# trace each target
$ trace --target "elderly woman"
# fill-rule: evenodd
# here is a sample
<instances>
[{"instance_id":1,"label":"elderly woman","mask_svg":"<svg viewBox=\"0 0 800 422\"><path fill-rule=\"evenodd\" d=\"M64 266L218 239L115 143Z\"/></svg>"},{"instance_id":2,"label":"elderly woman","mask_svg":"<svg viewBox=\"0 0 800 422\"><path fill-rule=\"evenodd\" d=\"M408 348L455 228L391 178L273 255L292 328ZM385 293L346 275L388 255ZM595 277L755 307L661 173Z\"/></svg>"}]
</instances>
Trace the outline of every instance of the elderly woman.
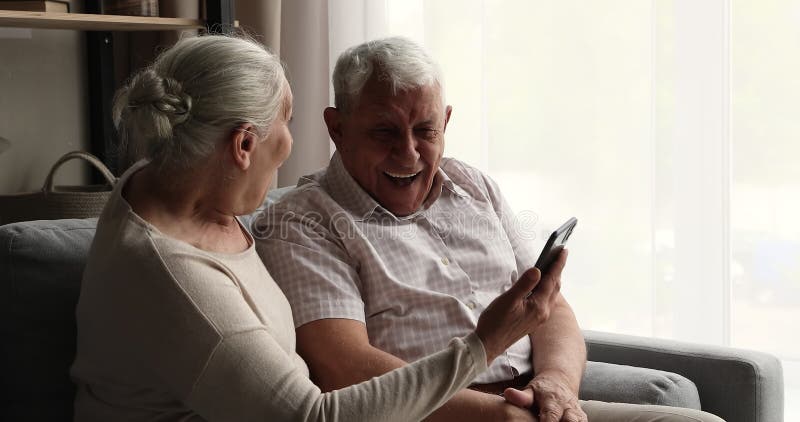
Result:
<instances>
[{"instance_id":1,"label":"elderly woman","mask_svg":"<svg viewBox=\"0 0 800 422\"><path fill-rule=\"evenodd\" d=\"M132 77L114 100L115 123L127 148L146 158L132 166L121 178L101 216L85 273L77 313L78 331L77 356L71 373L79 386L74 410L77 421L164 421L335 420L358 421L420 420L465 386L503 350L536 327L546 317L559 282L548 278L540 284L538 271L529 272L483 314L474 333L453 340L446 350L369 381L323 395L309 379L308 368L295 351L295 336L289 304L257 256L252 237L235 216L253 212L263 201L273 173L290 154L292 139L287 126L292 112L292 94L279 60L255 42L221 36L186 38L159 56L153 65Z\"/></svg>"}]
</instances>

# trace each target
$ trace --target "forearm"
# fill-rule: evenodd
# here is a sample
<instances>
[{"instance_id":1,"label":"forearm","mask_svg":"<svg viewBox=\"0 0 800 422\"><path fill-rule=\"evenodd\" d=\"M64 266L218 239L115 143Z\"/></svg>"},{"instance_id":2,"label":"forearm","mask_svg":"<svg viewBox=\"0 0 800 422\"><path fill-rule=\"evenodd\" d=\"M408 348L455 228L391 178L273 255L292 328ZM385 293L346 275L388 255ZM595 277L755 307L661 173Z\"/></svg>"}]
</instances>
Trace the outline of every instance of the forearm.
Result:
<instances>
[{"instance_id":1,"label":"forearm","mask_svg":"<svg viewBox=\"0 0 800 422\"><path fill-rule=\"evenodd\" d=\"M309 412L313 417L308 420L349 421L353 420L368 421L396 421L419 420L427 416L455 394L468 385L475 376L486 368L486 359L483 346L478 336L473 334L463 338L452 340L446 349L441 351L370 380L318 396Z\"/></svg>"},{"instance_id":2,"label":"forearm","mask_svg":"<svg viewBox=\"0 0 800 422\"><path fill-rule=\"evenodd\" d=\"M549 319L530 335L532 346L532 362L535 374L559 374L564 377L571 389L577 394L579 389L580 383L586 363L586 351L584 339L572 309L563 297L559 297L557 304L551 312Z\"/></svg>"},{"instance_id":3,"label":"forearm","mask_svg":"<svg viewBox=\"0 0 800 422\"><path fill-rule=\"evenodd\" d=\"M368 345L358 346L353 345L345 352L336 354L347 358L328 360L322 360L306 359L311 373L311 378L320 388L324 392L336 390L356 384L384 374L397 368L404 367L408 363L393 355Z\"/></svg>"},{"instance_id":4,"label":"forearm","mask_svg":"<svg viewBox=\"0 0 800 422\"><path fill-rule=\"evenodd\" d=\"M361 348L348 350L349 359L339 361L340 365L332 365L322 370L311 365L311 370L314 380L324 392L341 389L370 379L406 365L405 361L372 346L366 346ZM489 420L501 420L505 412L513 411L507 403L500 397L472 390L464 389L455 394L451 399L424 419L429 422L477 422ZM346 362L358 363L350 365Z\"/></svg>"},{"instance_id":5,"label":"forearm","mask_svg":"<svg viewBox=\"0 0 800 422\"><path fill-rule=\"evenodd\" d=\"M501 420L505 406L508 406L502 397L467 389L460 391L442 406L428 416L424 421L429 422L476 422Z\"/></svg>"}]
</instances>

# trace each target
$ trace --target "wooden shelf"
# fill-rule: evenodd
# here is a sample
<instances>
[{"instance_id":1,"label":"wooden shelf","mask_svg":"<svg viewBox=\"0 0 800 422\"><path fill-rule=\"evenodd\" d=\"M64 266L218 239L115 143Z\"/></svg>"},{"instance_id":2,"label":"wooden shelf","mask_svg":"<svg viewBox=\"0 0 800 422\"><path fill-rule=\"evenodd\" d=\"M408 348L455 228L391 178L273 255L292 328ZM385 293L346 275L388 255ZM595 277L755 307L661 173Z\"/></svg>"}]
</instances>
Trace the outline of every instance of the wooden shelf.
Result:
<instances>
[{"instance_id":1,"label":"wooden shelf","mask_svg":"<svg viewBox=\"0 0 800 422\"><path fill-rule=\"evenodd\" d=\"M90 31L156 31L203 28L204 22L196 19L129 16L89 14L15 11L0 10L0 27L16 27L50 29L66 29Z\"/></svg>"}]
</instances>

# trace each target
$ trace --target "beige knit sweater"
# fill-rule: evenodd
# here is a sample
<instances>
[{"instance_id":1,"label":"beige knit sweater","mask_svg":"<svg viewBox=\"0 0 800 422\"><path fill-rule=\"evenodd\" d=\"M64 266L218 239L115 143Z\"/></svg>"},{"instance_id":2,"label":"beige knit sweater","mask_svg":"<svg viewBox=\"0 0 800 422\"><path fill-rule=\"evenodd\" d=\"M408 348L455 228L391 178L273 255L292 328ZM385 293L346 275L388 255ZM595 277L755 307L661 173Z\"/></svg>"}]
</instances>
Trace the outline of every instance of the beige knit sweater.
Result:
<instances>
[{"instance_id":1,"label":"beige knit sweater","mask_svg":"<svg viewBox=\"0 0 800 422\"><path fill-rule=\"evenodd\" d=\"M135 214L120 192L130 175L147 163L139 162L121 178L100 219L84 275L77 312L77 355L71 372L78 386L75 408L76 421L414 421L424 418L487 367L483 345L474 333L462 339L454 339L446 350L361 384L324 394L309 380L307 367L295 350L295 336L290 306L252 247L236 255L207 252L167 236Z\"/></svg>"}]
</instances>

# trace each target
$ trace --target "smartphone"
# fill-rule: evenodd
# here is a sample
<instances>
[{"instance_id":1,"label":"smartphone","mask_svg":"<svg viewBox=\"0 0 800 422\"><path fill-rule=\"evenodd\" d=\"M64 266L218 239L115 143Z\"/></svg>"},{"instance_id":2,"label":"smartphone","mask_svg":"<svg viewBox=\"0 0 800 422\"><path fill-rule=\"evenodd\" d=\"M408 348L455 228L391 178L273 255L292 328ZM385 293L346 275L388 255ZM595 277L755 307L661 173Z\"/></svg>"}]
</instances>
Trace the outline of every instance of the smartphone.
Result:
<instances>
[{"instance_id":1,"label":"smartphone","mask_svg":"<svg viewBox=\"0 0 800 422\"><path fill-rule=\"evenodd\" d=\"M577 223L577 219L573 216L551 234L544 247L535 265L541 272L543 277L546 274L552 264L558 257Z\"/></svg>"}]
</instances>

